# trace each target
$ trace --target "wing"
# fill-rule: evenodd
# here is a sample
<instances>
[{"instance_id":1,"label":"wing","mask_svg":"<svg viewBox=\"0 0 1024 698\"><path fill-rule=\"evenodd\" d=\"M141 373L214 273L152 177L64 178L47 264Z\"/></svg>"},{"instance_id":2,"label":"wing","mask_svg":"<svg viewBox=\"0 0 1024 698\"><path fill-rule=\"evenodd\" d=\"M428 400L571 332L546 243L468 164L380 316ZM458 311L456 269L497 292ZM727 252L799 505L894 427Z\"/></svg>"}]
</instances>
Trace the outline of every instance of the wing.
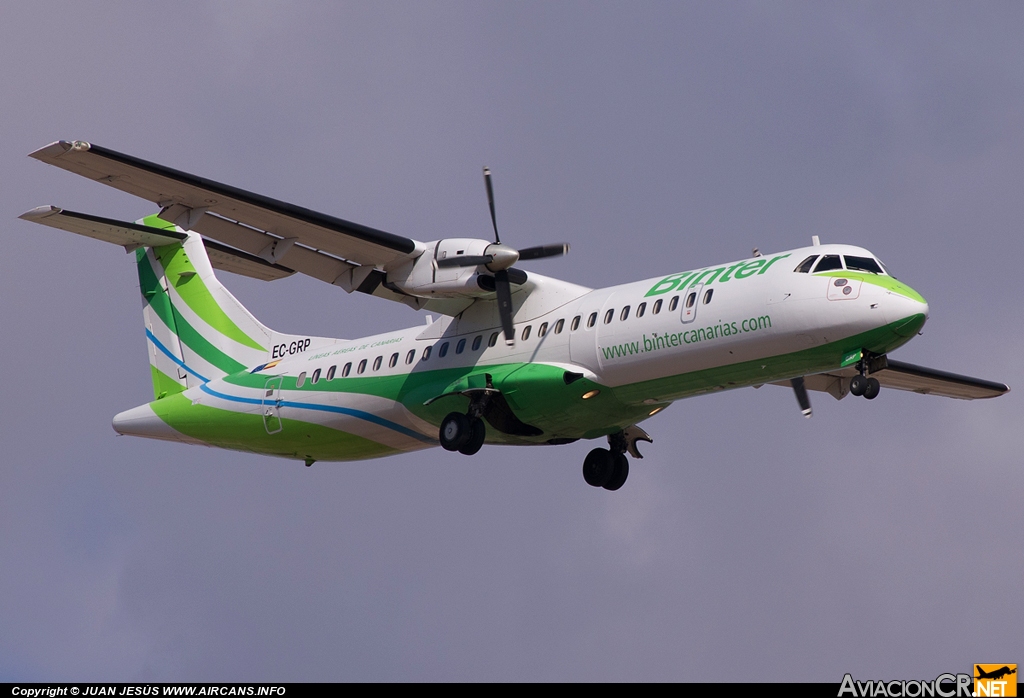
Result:
<instances>
[{"instance_id":1,"label":"wing","mask_svg":"<svg viewBox=\"0 0 1024 698\"><path fill-rule=\"evenodd\" d=\"M878 379L882 386L925 394L931 394L961 399L982 399L996 397L1009 391L1009 387L1004 384L942 371L888 359L884 369L870 374Z\"/></svg>"},{"instance_id":2,"label":"wing","mask_svg":"<svg viewBox=\"0 0 1024 698\"><path fill-rule=\"evenodd\" d=\"M133 157L81 141L57 141L30 154L34 158L153 202L161 208L159 218L265 261L343 287L347 292L358 291L447 314L457 314L470 304L472 300L428 300L403 293L386 282L386 271L418 257L426 247L419 241L364 226Z\"/></svg>"},{"instance_id":3,"label":"wing","mask_svg":"<svg viewBox=\"0 0 1024 698\"><path fill-rule=\"evenodd\" d=\"M140 246L158 246L173 243L185 238L185 234L177 231L172 224L165 224L168 229L157 229L150 226L113 220L87 214L69 211L51 206L43 206L22 214L21 219L123 246L130 252ZM214 268L268 281L286 277L294 274L294 270L277 264L272 264L261 258L210 240L204 240L211 263Z\"/></svg>"},{"instance_id":4,"label":"wing","mask_svg":"<svg viewBox=\"0 0 1024 698\"><path fill-rule=\"evenodd\" d=\"M881 386L888 388L961 399L983 399L997 397L1009 391L1009 387L1004 384L923 367L882 357L876 357L872 362L871 376L877 378ZM857 372L855 368L850 367L836 371L805 377L805 387L810 390L828 392L839 400L849 392L849 379ZM774 383L789 388L789 381Z\"/></svg>"}]
</instances>

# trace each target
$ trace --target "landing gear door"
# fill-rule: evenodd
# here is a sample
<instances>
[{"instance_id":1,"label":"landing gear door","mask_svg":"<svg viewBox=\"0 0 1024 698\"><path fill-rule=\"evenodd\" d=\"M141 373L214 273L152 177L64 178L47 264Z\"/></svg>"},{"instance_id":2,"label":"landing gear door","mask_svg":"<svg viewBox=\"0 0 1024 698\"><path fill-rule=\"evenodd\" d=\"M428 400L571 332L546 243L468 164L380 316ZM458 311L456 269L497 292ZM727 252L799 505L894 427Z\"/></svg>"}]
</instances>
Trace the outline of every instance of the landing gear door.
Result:
<instances>
[{"instance_id":1,"label":"landing gear door","mask_svg":"<svg viewBox=\"0 0 1024 698\"><path fill-rule=\"evenodd\" d=\"M268 434L275 434L282 431L283 425L280 416L280 406L281 402L280 395L281 385L283 380L283 376L275 376L267 379L264 390L261 408L265 428Z\"/></svg>"},{"instance_id":2,"label":"landing gear door","mask_svg":"<svg viewBox=\"0 0 1024 698\"><path fill-rule=\"evenodd\" d=\"M704 284L702 283L687 289L684 293L682 299L681 322L685 324L693 322L696 317L697 309L702 290Z\"/></svg>"}]
</instances>

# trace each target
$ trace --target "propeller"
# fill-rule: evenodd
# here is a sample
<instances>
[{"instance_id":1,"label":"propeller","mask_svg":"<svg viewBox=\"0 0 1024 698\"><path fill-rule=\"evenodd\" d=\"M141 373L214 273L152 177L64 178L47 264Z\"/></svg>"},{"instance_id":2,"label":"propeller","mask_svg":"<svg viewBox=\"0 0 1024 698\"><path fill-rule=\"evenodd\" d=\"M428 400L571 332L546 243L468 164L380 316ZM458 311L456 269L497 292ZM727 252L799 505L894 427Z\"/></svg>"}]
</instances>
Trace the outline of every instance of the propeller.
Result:
<instances>
[{"instance_id":1,"label":"propeller","mask_svg":"<svg viewBox=\"0 0 1024 698\"><path fill-rule=\"evenodd\" d=\"M812 417L812 410L809 398L803 377L799 377L789 380L792 386L803 415L807 418Z\"/></svg>"},{"instance_id":2,"label":"propeller","mask_svg":"<svg viewBox=\"0 0 1024 698\"><path fill-rule=\"evenodd\" d=\"M494 233L495 242L485 248L484 255L469 255L448 257L437 261L437 267L442 268L484 266L494 274L494 288L497 298L499 314L507 345L514 344L514 334L509 270L517 261L538 259L561 256L568 253L570 246L566 243L550 244L531 247L518 250L501 243L497 226L492 182L490 168L484 167L483 172ZM519 276L526 276L520 272Z\"/></svg>"}]
</instances>

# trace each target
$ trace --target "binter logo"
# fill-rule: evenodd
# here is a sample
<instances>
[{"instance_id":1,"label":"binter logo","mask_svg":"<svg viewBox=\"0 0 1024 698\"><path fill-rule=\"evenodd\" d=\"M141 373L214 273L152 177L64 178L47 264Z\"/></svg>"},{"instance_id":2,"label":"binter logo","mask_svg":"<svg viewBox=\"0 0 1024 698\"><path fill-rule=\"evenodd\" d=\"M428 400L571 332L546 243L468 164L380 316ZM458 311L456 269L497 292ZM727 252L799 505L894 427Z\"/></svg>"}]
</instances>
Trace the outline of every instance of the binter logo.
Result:
<instances>
[{"instance_id":1,"label":"binter logo","mask_svg":"<svg viewBox=\"0 0 1024 698\"><path fill-rule=\"evenodd\" d=\"M1017 695L1017 664L974 664L974 673L975 690L973 695L977 697L985 697L994 696L1005 697Z\"/></svg>"},{"instance_id":2,"label":"binter logo","mask_svg":"<svg viewBox=\"0 0 1024 698\"><path fill-rule=\"evenodd\" d=\"M756 275L763 275L775 262L790 257L790 253L776 256L770 259L762 258L739 262L732 265L715 268L710 268L671 275L661 280L646 293L645 297L663 294L677 289L681 291L688 286L693 287L699 284L725 283L734 278L741 279Z\"/></svg>"}]
</instances>

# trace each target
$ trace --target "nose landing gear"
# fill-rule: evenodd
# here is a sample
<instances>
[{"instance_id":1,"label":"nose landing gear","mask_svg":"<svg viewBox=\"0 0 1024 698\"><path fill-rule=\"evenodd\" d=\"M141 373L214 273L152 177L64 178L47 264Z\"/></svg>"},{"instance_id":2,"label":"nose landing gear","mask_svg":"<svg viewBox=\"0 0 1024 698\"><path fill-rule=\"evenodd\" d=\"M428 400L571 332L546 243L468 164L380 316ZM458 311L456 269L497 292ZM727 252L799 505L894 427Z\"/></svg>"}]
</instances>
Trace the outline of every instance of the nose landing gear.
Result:
<instances>
[{"instance_id":1,"label":"nose landing gear","mask_svg":"<svg viewBox=\"0 0 1024 698\"><path fill-rule=\"evenodd\" d=\"M860 367L861 372L851 378L849 387L850 393L856 396L862 396L867 399L871 400L877 397L880 391L880 386L879 382L876 378L864 376L863 362Z\"/></svg>"}]
</instances>

